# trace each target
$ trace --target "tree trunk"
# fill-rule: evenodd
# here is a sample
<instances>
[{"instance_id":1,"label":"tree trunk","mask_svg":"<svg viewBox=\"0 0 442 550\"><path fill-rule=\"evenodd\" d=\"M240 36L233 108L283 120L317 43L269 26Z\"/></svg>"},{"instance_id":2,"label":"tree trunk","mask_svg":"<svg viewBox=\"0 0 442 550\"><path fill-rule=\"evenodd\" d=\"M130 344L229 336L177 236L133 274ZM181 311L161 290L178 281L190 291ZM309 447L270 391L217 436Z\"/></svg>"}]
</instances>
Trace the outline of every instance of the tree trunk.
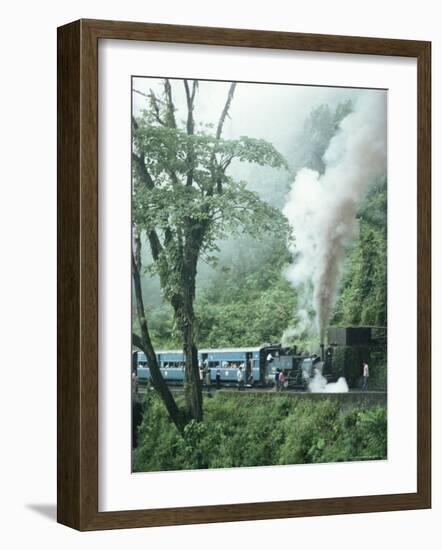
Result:
<instances>
[{"instance_id":1,"label":"tree trunk","mask_svg":"<svg viewBox=\"0 0 442 550\"><path fill-rule=\"evenodd\" d=\"M147 358L152 382L153 386L160 396L166 408L171 419L181 434L182 434L186 421L182 411L180 411L170 390L163 378L158 364L156 356L150 337L145 316L144 304L142 295L140 274L134 257L132 253L132 270L138 317L141 331L141 337L133 336L133 343L144 352Z\"/></svg>"},{"instance_id":2,"label":"tree trunk","mask_svg":"<svg viewBox=\"0 0 442 550\"><path fill-rule=\"evenodd\" d=\"M198 246L189 235L186 241L182 271L182 279L183 299L181 315L181 329L183 341L183 348L185 356L185 376L184 387L187 415L200 422L203 418L202 393L202 386L199 373L197 345L195 343L195 316L193 306L195 295L195 290L198 254Z\"/></svg>"},{"instance_id":3,"label":"tree trunk","mask_svg":"<svg viewBox=\"0 0 442 550\"><path fill-rule=\"evenodd\" d=\"M184 316L183 323L183 348L185 355L185 377L184 386L187 414L191 418L200 421L203 419L202 394L202 388L199 371L198 358L198 353L194 337L194 323L193 302L188 302L185 298L183 312Z\"/></svg>"}]
</instances>

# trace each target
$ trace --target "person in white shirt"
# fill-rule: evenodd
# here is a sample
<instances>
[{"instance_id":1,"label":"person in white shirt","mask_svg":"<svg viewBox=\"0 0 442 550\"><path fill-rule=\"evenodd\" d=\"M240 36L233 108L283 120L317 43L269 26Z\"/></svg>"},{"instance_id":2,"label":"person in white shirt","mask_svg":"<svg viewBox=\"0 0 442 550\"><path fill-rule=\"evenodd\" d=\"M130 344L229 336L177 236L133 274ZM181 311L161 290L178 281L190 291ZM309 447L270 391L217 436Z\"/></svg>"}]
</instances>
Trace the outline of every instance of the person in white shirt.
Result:
<instances>
[{"instance_id":1,"label":"person in white shirt","mask_svg":"<svg viewBox=\"0 0 442 550\"><path fill-rule=\"evenodd\" d=\"M365 361L363 364L363 380L362 389L365 391L369 390L368 389L369 369L368 365Z\"/></svg>"},{"instance_id":2,"label":"person in white shirt","mask_svg":"<svg viewBox=\"0 0 442 550\"><path fill-rule=\"evenodd\" d=\"M245 389L244 388L244 373L242 368L241 365L238 369L237 373L238 389L239 390Z\"/></svg>"}]
</instances>

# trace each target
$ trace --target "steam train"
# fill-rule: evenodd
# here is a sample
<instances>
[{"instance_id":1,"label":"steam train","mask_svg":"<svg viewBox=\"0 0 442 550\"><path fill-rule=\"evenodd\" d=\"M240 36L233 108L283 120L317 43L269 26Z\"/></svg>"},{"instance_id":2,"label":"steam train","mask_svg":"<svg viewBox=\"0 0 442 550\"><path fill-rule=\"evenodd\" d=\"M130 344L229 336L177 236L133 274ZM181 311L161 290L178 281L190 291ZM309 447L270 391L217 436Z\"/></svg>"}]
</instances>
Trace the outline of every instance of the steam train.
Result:
<instances>
[{"instance_id":1,"label":"steam train","mask_svg":"<svg viewBox=\"0 0 442 550\"><path fill-rule=\"evenodd\" d=\"M361 387L362 362L386 364L387 350L387 327L364 326L366 327L329 327L327 334L327 346L321 345L318 354L298 353L297 346L285 347L279 343L262 345L257 347L202 349L198 351L198 360L203 374L203 383L208 386L217 384L217 375L222 386L236 386L239 366L243 368L245 385L251 387L255 386L266 387L274 384L276 373L283 371L285 375L286 387L296 389L306 389L318 369L327 382L334 382L341 377L345 378L350 388ZM159 350L156 355L163 377L171 385L183 385L185 360L182 350ZM138 384L147 384L150 377L147 359L143 352L133 350L133 370L137 375Z\"/></svg>"},{"instance_id":2,"label":"steam train","mask_svg":"<svg viewBox=\"0 0 442 550\"><path fill-rule=\"evenodd\" d=\"M315 354L297 353L296 347L283 347L280 343L255 347L210 349L201 349L198 353L198 360L204 385L215 385L218 373L219 383L223 386L232 386L237 384L238 368L244 369L244 381L246 386L250 387L257 386L264 387L273 385L277 373L283 371L285 375L286 387L296 389L306 389L315 372L315 368L321 367L321 371L328 381L332 380L331 367L332 348L326 350L323 357ZM183 384L185 358L182 350L160 350L155 354L163 377L170 385L178 385ZM133 351L133 370L137 373L138 384L149 383L150 373L147 358L142 351Z\"/></svg>"}]
</instances>

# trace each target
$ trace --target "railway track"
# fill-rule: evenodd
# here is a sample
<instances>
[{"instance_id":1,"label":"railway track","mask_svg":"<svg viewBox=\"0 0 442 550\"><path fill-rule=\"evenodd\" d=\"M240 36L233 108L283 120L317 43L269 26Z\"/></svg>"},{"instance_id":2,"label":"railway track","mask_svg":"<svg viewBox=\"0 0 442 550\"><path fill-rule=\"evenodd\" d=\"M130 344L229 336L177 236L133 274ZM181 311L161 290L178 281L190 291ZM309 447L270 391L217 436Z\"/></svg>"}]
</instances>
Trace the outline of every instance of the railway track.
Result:
<instances>
[{"instance_id":1,"label":"railway track","mask_svg":"<svg viewBox=\"0 0 442 550\"><path fill-rule=\"evenodd\" d=\"M206 386L203 389L203 395L220 393L261 394L261 393L278 395L283 394L310 395L332 395L335 393L341 395L349 394L356 395L386 395L387 392L383 390L367 390L351 389L347 392L313 392L291 388L287 388L277 393L274 388L247 387L243 390L239 391L237 387L231 386L233 387L223 387L219 389L211 386L209 390ZM170 388L173 393L183 393L183 386L172 386L171 384ZM141 395L147 393L147 387L139 387L137 393Z\"/></svg>"}]
</instances>

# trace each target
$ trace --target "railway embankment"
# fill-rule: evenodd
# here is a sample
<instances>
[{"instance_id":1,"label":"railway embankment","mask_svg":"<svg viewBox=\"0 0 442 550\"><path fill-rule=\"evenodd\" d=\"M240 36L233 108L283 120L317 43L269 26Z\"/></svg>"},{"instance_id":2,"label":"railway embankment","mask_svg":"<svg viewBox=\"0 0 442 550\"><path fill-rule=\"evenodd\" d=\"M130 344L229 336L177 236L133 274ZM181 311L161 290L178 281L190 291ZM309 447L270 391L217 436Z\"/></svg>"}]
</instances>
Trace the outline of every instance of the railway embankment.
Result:
<instances>
[{"instance_id":1,"label":"railway embankment","mask_svg":"<svg viewBox=\"0 0 442 550\"><path fill-rule=\"evenodd\" d=\"M382 406L387 406L387 391L351 391L343 393L324 393L314 392L284 391L280 392L249 389L243 392L226 389L222 389L217 392L220 396L224 395L235 396L240 400L245 393L249 396L256 396L257 399L276 399L282 397L287 397L296 400L322 401L326 399L343 407L350 407L359 406L363 407Z\"/></svg>"}]
</instances>

